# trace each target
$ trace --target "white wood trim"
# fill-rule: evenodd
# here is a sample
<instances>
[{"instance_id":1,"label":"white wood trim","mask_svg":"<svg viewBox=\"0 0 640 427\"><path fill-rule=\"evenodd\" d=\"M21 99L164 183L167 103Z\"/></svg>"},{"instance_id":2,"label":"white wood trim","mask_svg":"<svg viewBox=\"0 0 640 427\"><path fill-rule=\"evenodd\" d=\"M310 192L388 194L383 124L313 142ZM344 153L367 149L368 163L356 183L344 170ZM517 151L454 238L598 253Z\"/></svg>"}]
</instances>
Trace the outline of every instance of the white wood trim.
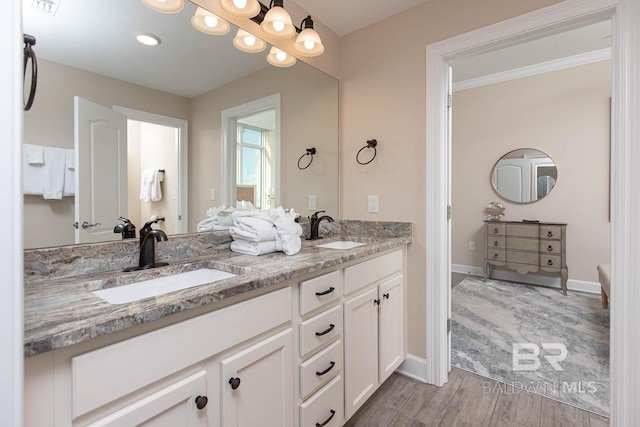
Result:
<instances>
[{"instance_id":1,"label":"white wood trim","mask_svg":"<svg viewBox=\"0 0 640 427\"><path fill-rule=\"evenodd\" d=\"M143 111L120 106L113 106L114 110L123 114L130 119L140 121L176 128L178 129L178 138L176 152L175 154L178 162L179 189L178 202L178 212L177 233L186 233L189 231L188 222L188 187L188 121L183 119L176 118Z\"/></svg>"},{"instance_id":2,"label":"white wood trim","mask_svg":"<svg viewBox=\"0 0 640 427\"><path fill-rule=\"evenodd\" d=\"M475 78L457 82L453 84L453 90L454 92L512 80L560 70L601 61L607 60L611 58L611 49L608 48L550 61L518 68Z\"/></svg>"},{"instance_id":3,"label":"white wood trim","mask_svg":"<svg viewBox=\"0 0 640 427\"><path fill-rule=\"evenodd\" d=\"M640 274L640 226L636 214L640 209L640 170L636 167L640 162L640 121L636 120L640 113L640 28L636 25L640 20L640 3L636 0L568 0L537 11L431 45L427 47L427 184L426 189L427 211L427 290L426 294L427 330L427 381L435 383L447 375L442 362L447 349L436 344L444 342L446 331L442 319L447 299L443 288L442 272L446 270L445 257L438 255L448 250L438 228L443 226L442 215L446 208L445 199L441 196L447 183L449 164L430 166L442 158L450 143L442 139L442 128L447 125L444 107L445 64L457 55L487 52L499 47L513 45L521 40L613 17L614 48L612 52L613 78L612 105L612 186L612 293L617 294L611 305L611 426L635 425L640 418L640 392L637 387L640 382L640 372L637 368L637 356L640 352L640 343L634 330L640 322L640 288L633 285Z\"/></svg>"},{"instance_id":4,"label":"white wood trim","mask_svg":"<svg viewBox=\"0 0 640 427\"><path fill-rule=\"evenodd\" d=\"M0 210L0 222L5 225L3 232L3 243L0 247L0 268L3 285L0 300L0 341L4 347L0 355L0 426L21 426L23 422L23 326L23 256L22 174L21 167L22 145L22 123L23 119L22 106L22 58L23 40L21 24L22 1L13 0L3 4L3 12L0 16L0 50L2 57L0 64L0 138L3 142L3 153L0 157L0 198L5 203L6 208ZM37 93L34 103L38 103Z\"/></svg>"},{"instance_id":5,"label":"white wood trim","mask_svg":"<svg viewBox=\"0 0 640 427\"><path fill-rule=\"evenodd\" d=\"M412 354L408 354L405 360L396 371L398 373L404 375L408 377L425 383L427 382L425 374L426 372L426 359L418 357Z\"/></svg>"}]
</instances>

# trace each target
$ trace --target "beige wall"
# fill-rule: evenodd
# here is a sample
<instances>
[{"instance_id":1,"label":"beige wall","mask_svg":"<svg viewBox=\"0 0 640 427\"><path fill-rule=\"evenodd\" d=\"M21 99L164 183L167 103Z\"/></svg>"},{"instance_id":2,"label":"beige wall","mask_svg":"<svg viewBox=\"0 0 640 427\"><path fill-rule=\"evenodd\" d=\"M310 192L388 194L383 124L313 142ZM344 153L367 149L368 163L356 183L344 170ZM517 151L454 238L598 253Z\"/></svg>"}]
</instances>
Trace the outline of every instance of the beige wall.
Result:
<instances>
[{"instance_id":1,"label":"beige wall","mask_svg":"<svg viewBox=\"0 0 640 427\"><path fill-rule=\"evenodd\" d=\"M38 89L33 108L24 114L24 143L44 145L66 148L74 148L74 108L73 97L77 95L92 101L109 107L116 105L183 119L189 119L189 99L146 88L45 60L39 59ZM66 197L61 200L52 200L46 201L39 196L24 196L24 222L25 226L24 241L25 248L74 244L74 201L73 197Z\"/></svg>"},{"instance_id":2,"label":"beige wall","mask_svg":"<svg viewBox=\"0 0 640 427\"><path fill-rule=\"evenodd\" d=\"M326 210L329 215L336 215L338 210L338 165L336 160L338 155L338 113L336 107L338 88L335 80L304 64L297 64L292 69L269 68L193 99L190 133L189 162L189 228L194 232L198 223L205 218L207 209L222 204L219 196L214 202L209 199L210 190L215 189L217 195L221 194L221 111L276 93L281 93L281 122L282 126L281 141L281 204L286 208L293 208L307 216L307 195L317 195L317 208ZM311 166L303 171L297 169L297 159L311 147L317 147L317 153Z\"/></svg>"},{"instance_id":3,"label":"beige wall","mask_svg":"<svg viewBox=\"0 0 640 427\"><path fill-rule=\"evenodd\" d=\"M610 262L609 181L609 111L611 91L611 65L610 60L457 92L453 96L452 223L452 263L478 267L483 266L485 239L483 233L483 209L492 201L500 201L506 208L504 220L536 219L542 221L567 223L567 261L570 279L598 282L596 265ZM558 181L551 193L541 200L528 204L515 204L499 197L490 183L490 173L496 161L504 154L518 148L536 148L548 154L558 166ZM476 251L468 249L469 241L476 241Z\"/></svg>"},{"instance_id":4,"label":"beige wall","mask_svg":"<svg viewBox=\"0 0 640 427\"><path fill-rule=\"evenodd\" d=\"M469 0L430 0L422 5L341 38L340 50L341 120L341 201L342 217L352 219L387 220L409 221L413 223L414 236L408 252L408 351L419 357L424 357L426 348L425 279L426 239L425 214L425 162L426 56L426 45L504 20L555 3L555 0L538 0L523 2L508 0L491 0L480 2ZM369 166L360 166L355 161L355 153L369 138L376 138L379 143L378 157ZM367 214L366 195L379 194L380 214ZM442 254L427 254L436 258Z\"/></svg>"}]
</instances>

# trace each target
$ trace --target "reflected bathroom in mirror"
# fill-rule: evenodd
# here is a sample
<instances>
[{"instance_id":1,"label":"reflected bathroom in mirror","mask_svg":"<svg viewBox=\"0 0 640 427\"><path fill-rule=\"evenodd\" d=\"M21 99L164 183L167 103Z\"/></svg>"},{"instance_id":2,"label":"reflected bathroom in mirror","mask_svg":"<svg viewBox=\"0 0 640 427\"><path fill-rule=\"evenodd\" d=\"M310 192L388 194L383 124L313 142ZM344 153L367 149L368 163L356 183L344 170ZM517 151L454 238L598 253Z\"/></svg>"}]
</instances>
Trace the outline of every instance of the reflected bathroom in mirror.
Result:
<instances>
[{"instance_id":1,"label":"reflected bathroom in mirror","mask_svg":"<svg viewBox=\"0 0 640 427\"><path fill-rule=\"evenodd\" d=\"M53 17L32 6L32 0L23 0L23 31L35 37L39 68L37 95L32 109L24 114L24 143L76 151L77 119L75 96L124 117L127 132L106 126L107 130L128 143L126 159L118 164L111 161L122 154L92 152L92 156L76 157L75 172L90 170L94 175L79 179L80 194L71 193L60 200L45 200L42 195L24 194L24 241L26 249L121 239L123 235L112 232L120 216L130 219L138 229L154 214L166 220L155 226L170 234L194 232L210 208L235 203L231 189L246 185L234 170L228 171L230 157L222 142L229 123L223 124L223 112L264 99L279 98L278 114L266 125L257 119L257 110L233 118L237 123L277 136L277 153L270 151L273 176L261 184L254 180L255 205L265 207L281 205L306 215L310 196L315 196L318 207L338 217L338 80L299 60L290 68L274 67L267 62L268 47L260 53L246 53L235 48L232 41L239 29L233 25L225 35L212 35L196 30L190 21L196 12L196 5L187 1L183 10L174 14L158 13L144 6L141 1L111 0L107 7L95 0L61 3ZM162 200L141 200L142 174L151 170L162 170ZM311 167L303 171L296 168L300 152L311 146L317 147L318 153ZM155 47L141 45L134 37L141 32L155 34L161 42ZM79 206L87 197L96 201L81 215ZM242 176L260 175L243 169ZM84 229L80 226L85 222L97 225ZM99 216L109 211L105 220Z\"/></svg>"},{"instance_id":2,"label":"reflected bathroom in mirror","mask_svg":"<svg viewBox=\"0 0 640 427\"><path fill-rule=\"evenodd\" d=\"M491 180L494 190L503 198L514 203L529 203L534 202L548 195L554 187L557 181L557 167L551 158L544 152L529 148L522 148L508 152L497 161L491 172Z\"/></svg>"}]
</instances>

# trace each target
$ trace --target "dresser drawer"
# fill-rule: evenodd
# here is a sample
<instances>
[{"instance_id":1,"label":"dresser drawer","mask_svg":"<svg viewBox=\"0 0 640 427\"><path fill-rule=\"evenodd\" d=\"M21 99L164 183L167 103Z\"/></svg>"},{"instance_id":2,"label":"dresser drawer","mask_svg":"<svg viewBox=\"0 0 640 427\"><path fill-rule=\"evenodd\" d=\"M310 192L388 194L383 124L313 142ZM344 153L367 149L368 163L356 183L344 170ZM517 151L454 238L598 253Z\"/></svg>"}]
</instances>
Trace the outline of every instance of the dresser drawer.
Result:
<instances>
[{"instance_id":1,"label":"dresser drawer","mask_svg":"<svg viewBox=\"0 0 640 427\"><path fill-rule=\"evenodd\" d=\"M300 405L300 426L304 427L320 425L324 427L337 427L343 425L344 415L343 411L344 405L343 398L344 394L342 376L337 376L327 385L306 401Z\"/></svg>"},{"instance_id":2,"label":"dresser drawer","mask_svg":"<svg viewBox=\"0 0 640 427\"><path fill-rule=\"evenodd\" d=\"M331 345L300 365L300 393L303 401L312 393L328 382L339 373L342 369L343 352L342 341L337 341Z\"/></svg>"},{"instance_id":3,"label":"dresser drawer","mask_svg":"<svg viewBox=\"0 0 640 427\"><path fill-rule=\"evenodd\" d=\"M487 223L487 234L488 236L499 235L504 235L505 233L505 224L501 223Z\"/></svg>"},{"instance_id":4,"label":"dresser drawer","mask_svg":"<svg viewBox=\"0 0 640 427\"><path fill-rule=\"evenodd\" d=\"M559 271L562 267L562 257L558 255L554 255L540 254L540 267L547 271Z\"/></svg>"},{"instance_id":5,"label":"dresser drawer","mask_svg":"<svg viewBox=\"0 0 640 427\"><path fill-rule=\"evenodd\" d=\"M342 283L342 275L340 271L336 271L300 283L300 314L303 315L340 298L343 288Z\"/></svg>"},{"instance_id":6,"label":"dresser drawer","mask_svg":"<svg viewBox=\"0 0 640 427\"><path fill-rule=\"evenodd\" d=\"M506 240L506 245L507 249L512 250L522 250L527 251L538 252L539 248L539 241L537 238L533 239L527 238L511 237L509 236Z\"/></svg>"},{"instance_id":7,"label":"dresser drawer","mask_svg":"<svg viewBox=\"0 0 640 427\"><path fill-rule=\"evenodd\" d=\"M330 341L342 333L342 306L337 306L325 311L320 314L300 323L300 355L303 357L325 343Z\"/></svg>"},{"instance_id":8,"label":"dresser drawer","mask_svg":"<svg viewBox=\"0 0 640 427\"><path fill-rule=\"evenodd\" d=\"M505 239L504 237L500 237L488 236L488 240L487 245L491 250L491 248L496 249L504 249L505 247Z\"/></svg>"},{"instance_id":9,"label":"dresser drawer","mask_svg":"<svg viewBox=\"0 0 640 427\"><path fill-rule=\"evenodd\" d=\"M540 245L539 250L541 254L562 254L561 241L557 240L540 240Z\"/></svg>"},{"instance_id":10,"label":"dresser drawer","mask_svg":"<svg viewBox=\"0 0 640 427\"><path fill-rule=\"evenodd\" d=\"M523 237L527 237L538 238L539 234L539 224L506 224L506 233L508 236Z\"/></svg>"},{"instance_id":11,"label":"dresser drawer","mask_svg":"<svg viewBox=\"0 0 640 427\"><path fill-rule=\"evenodd\" d=\"M487 261L504 262L506 258L505 257L505 251L503 250L497 250L489 248L488 247L487 254Z\"/></svg>"},{"instance_id":12,"label":"dresser drawer","mask_svg":"<svg viewBox=\"0 0 640 427\"><path fill-rule=\"evenodd\" d=\"M532 265L538 266L540 258L539 252L531 253L533 252L508 251L506 256L507 262Z\"/></svg>"},{"instance_id":13,"label":"dresser drawer","mask_svg":"<svg viewBox=\"0 0 640 427\"><path fill-rule=\"evenodd\" d=\"M558 240L562 238L562 227L553 225L541 225L539 232L540 232L539 237L546 239L558 239Z\"/></svg>"}]
</instances>

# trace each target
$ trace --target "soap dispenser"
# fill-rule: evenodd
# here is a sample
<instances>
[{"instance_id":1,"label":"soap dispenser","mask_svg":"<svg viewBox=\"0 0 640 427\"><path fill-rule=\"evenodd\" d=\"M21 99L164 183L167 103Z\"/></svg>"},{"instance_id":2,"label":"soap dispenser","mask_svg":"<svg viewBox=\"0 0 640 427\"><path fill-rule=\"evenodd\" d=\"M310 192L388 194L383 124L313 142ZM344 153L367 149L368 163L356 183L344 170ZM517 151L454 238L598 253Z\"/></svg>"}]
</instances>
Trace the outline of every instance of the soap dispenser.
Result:
<instances>
[{"instance_id":1,"label":"soap dispenser","mask_svg":"<svg viewBox=\"0 0 640 427\"><path fill-rule=\"evenodd\" d=\"M134 224L128 219L123 217L118 218L124 223L118 224L114 227L114 233L121 233L123 239L128 239L136 237L136 228Z\"/></svg>"}]
</instances>

